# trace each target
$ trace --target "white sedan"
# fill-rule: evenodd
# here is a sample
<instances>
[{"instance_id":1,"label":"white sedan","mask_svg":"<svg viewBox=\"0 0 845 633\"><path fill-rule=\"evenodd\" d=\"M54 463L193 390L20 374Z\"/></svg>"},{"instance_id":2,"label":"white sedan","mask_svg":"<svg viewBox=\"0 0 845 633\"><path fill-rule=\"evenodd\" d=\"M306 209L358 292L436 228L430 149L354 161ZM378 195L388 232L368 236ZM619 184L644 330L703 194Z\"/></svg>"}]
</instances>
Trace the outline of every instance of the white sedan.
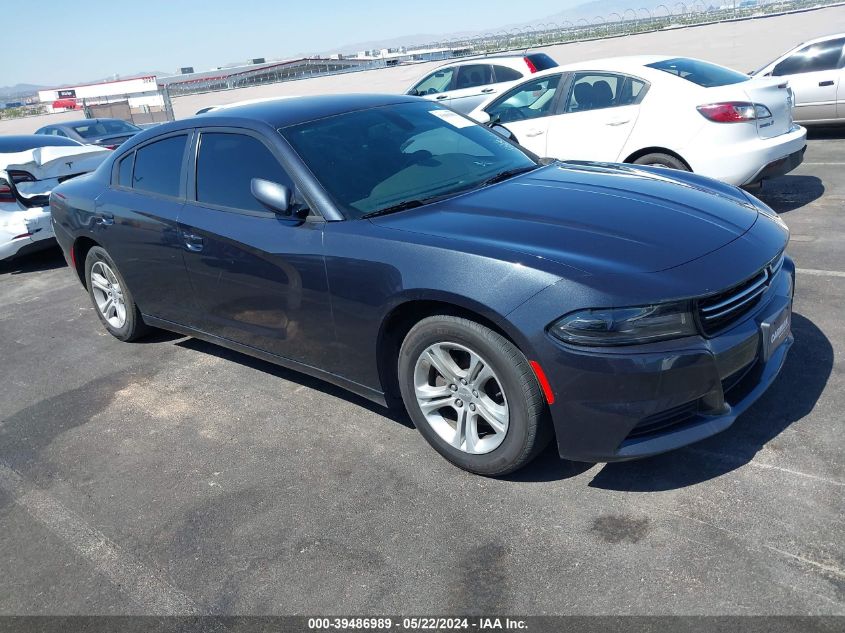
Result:
<instances>
[{"instance_id":1,"label":"white sedan","mask_svg":"<svg viewBox=\"0 0 845 633\"><path fill-rule=\"evenodd\" d=\"M111 152L106 148L90 145L84 145L70 139L40 135L21 135L17 136L0 136L0 261L48 246L55 242L48 202L49 194L54 187L65 180L94 170Z\"/></svg>"},{"instance_id":2,"label":"white sedan","mask_svg":"<svg viewBox=\"0 0 845 633\"><path fill-rule=\"evenodd\" d=\"M572 64L540 72L475 109L469 116L485 124L504 126L515 141L539 156L561 159L646 164L691 171L736 185L749 185L791 171L802 161L806 143L806 130L792 121L792 96L787 83L776 79L751 79L745 74L704 61L689 58L660 56L632 56Z\"/></svg>"}]
</instances>

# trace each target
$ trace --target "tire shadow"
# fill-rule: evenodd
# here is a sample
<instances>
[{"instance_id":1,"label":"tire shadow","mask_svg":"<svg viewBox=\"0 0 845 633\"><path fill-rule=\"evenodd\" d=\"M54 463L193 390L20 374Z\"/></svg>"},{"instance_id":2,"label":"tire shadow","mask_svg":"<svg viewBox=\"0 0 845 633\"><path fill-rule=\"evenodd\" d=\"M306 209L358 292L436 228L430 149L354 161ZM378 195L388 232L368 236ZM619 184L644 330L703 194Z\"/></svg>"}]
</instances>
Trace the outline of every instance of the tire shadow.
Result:
<instances>
[{"instance_id":1,"label":"tire shadow","mask_svg":"<svg viewBox=\"0 0 845 633\"><path fill-rule=\"evenodd\" d=\"M825 191L824 185L819 177L806 175L786 175L771 180L765 181L760 189L751 193L767 204L780 215L803 207L822 197Z\"/></svg>"},{"instance_id":2,"label":"tire shadow","mask_svg":"<svg viewBox=\"0 0 845 633\"><path fill-rule=\"evenodd\" d=\"M54 245L41 250L18 256L8 260L0 261L0 276L5 275L16 275L43 272L68 266L59 247Z\"/></svg>"}]
</instances>

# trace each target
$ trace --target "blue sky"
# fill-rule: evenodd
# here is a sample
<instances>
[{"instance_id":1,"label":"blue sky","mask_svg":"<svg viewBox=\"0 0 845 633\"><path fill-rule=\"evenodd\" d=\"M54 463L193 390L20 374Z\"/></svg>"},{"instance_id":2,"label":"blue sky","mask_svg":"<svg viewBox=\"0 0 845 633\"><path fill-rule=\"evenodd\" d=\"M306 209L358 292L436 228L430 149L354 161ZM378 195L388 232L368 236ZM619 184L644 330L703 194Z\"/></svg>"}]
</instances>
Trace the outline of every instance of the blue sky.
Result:
<instances>
[{"instance_id":1,"label":"blue sky","mask_svg":"<svg viewBox=\"0 0 845 633\"><path fill-rule=\"evenodd\" d=\"M298 53L327 51L347 44L421 33L446 33L465 30L482 30L539 19L579 4L586 0L534 0L528 3L511 0L378 0L353 1L329 0L304 1L238 0L140 0L131 3L124 0L27 0L10 3L3 12L5 27L2 40L6 61L0 68L0 86L28 83L49 85L98 79L116 74L127 75L142 71L174 71L181 66L193 66L198 70L257 57L275 58Z\"/></svg>"}]
</instances>

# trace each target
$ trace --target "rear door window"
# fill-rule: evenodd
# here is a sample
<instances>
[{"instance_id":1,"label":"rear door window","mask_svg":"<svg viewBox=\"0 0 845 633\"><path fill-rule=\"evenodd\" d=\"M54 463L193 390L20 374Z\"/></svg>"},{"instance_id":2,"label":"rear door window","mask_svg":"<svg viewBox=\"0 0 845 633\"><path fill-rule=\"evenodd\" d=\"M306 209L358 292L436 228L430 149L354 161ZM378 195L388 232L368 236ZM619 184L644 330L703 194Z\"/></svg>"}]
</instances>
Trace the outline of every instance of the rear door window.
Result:
<instances>
[{"instance_id":1,"label":"rear door window","mask_svg":"<svg viewBox=\"0 0 845 633\"><path fill-rule=\"evenodd\" d=\"M131 187L132 183L132 174L135 152L130 152L129 154L120 159L118 166L118 175L117 184L122 187Z\"/></svg>"},{"instance_id":2,"label":"rear door window","mask_svg":"<svg viewBox=\"0 0 845 633\"><path fill-rule=\"evenodd\" d=\"M132 185L134 189L145 192L172 197L179 197L183 161L188 135L178 135L148 144L136 150L136 154L132 180Z\"/></svg>"},{"instance_id":3,"label":"rear door window","mask_svg":"<svg viewBox=\"0 0 845 633\"><path fill-rule=\"evenodd\" d=\"M740 83L749 80L749 76L728 68L699 60L684 58L673 58L646 65L649 67L669 73L703 87L716 87Z\"/></svg>"},{"instance_id":4,"label":"rear door window","mask_svg":"<svg viewBox=\"0 0 845 633\"><path fill-rule=\"evenodd\" d=\"M601 73L578 73L574 75L573 84L568 96L565 112L578 112L637 104L646 82L624 75Z\"/></svg>"},{"instance_id":5,"label":"rear door window","mask_svg":"<svg viewBox=\"0 0 845 633\"><path fill-rule=\"evenodd\" d=\"M488 64L471 64L458 67L455 85L455 89L465 89L492 84L492 66Z\"/></svg>"},{"instance_id":6,"label":"rear door window","mask_svg":"<svg viewBox=\"0 0 845 633\"><path fill-rule=\"evenodd\" d=\"M231 133L205 132L201 134L196 173L196 198L198 202L210 205L249 211L268 211L256 198L251 194L251 180L256 177L292 187L290 179L268 147L255 137L243 134Z\"/></svg>"},{"instance_id":7,"label":"rear door window","mask_svg":"<svg viewBox=\"0 0 845 633\"><path fill-rule=\"evenodd\" d=\"M845 43L845 38L839 38L806 46L777 64L772 71L772 75L777 76L829 70L835 69L843 65L843 47Z\"/></svg>"},{"instance_id":8,"label":"rear door window","mask_svg":"<svg viewBox=\"0 0 845 633\"><path fill-rule=\"evenodd\" d=\"M498 65L494 65L493 68L496 82L502 82L515 81L520 79L524 76L519 72L509 67Z\"/></svg>"}]
</instances>

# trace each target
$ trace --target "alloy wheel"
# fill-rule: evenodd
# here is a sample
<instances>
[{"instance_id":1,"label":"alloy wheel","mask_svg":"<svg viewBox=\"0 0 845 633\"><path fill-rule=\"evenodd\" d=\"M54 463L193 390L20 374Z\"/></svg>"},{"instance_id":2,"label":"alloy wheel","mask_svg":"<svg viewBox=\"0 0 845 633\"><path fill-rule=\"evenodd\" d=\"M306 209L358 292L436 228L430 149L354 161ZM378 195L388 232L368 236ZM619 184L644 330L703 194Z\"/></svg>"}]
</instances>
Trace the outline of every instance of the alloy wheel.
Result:
<instances>
[{"instance_id":1,"label":"alloy wheel","mask_svg":"<svg viewBox=\"0 0 845 633\"><path fill-rule=\"evenodd\" d=\"M469 454L487 454L499 447L504 440L509 427L509 408L501 382L489 363L476 352L463 345L452 342L438 342L427 347L418 357L414 371L414 386L417 403L430 426L442 439L453 447Z\"/></svg>"},{"instance_id":2,"label":"alloy wheel","mask_svg":"<svg viewBox=\"0 0 845 633\"><path fill-rule=\"evenodd\" d=\"M90 281L95 302L100 313L109 325L117 329L122 328L126 321L126 309L123 291L116 275L109 265L102 261L98 261L91 267Z\"/></svg>"}]
</instances>

